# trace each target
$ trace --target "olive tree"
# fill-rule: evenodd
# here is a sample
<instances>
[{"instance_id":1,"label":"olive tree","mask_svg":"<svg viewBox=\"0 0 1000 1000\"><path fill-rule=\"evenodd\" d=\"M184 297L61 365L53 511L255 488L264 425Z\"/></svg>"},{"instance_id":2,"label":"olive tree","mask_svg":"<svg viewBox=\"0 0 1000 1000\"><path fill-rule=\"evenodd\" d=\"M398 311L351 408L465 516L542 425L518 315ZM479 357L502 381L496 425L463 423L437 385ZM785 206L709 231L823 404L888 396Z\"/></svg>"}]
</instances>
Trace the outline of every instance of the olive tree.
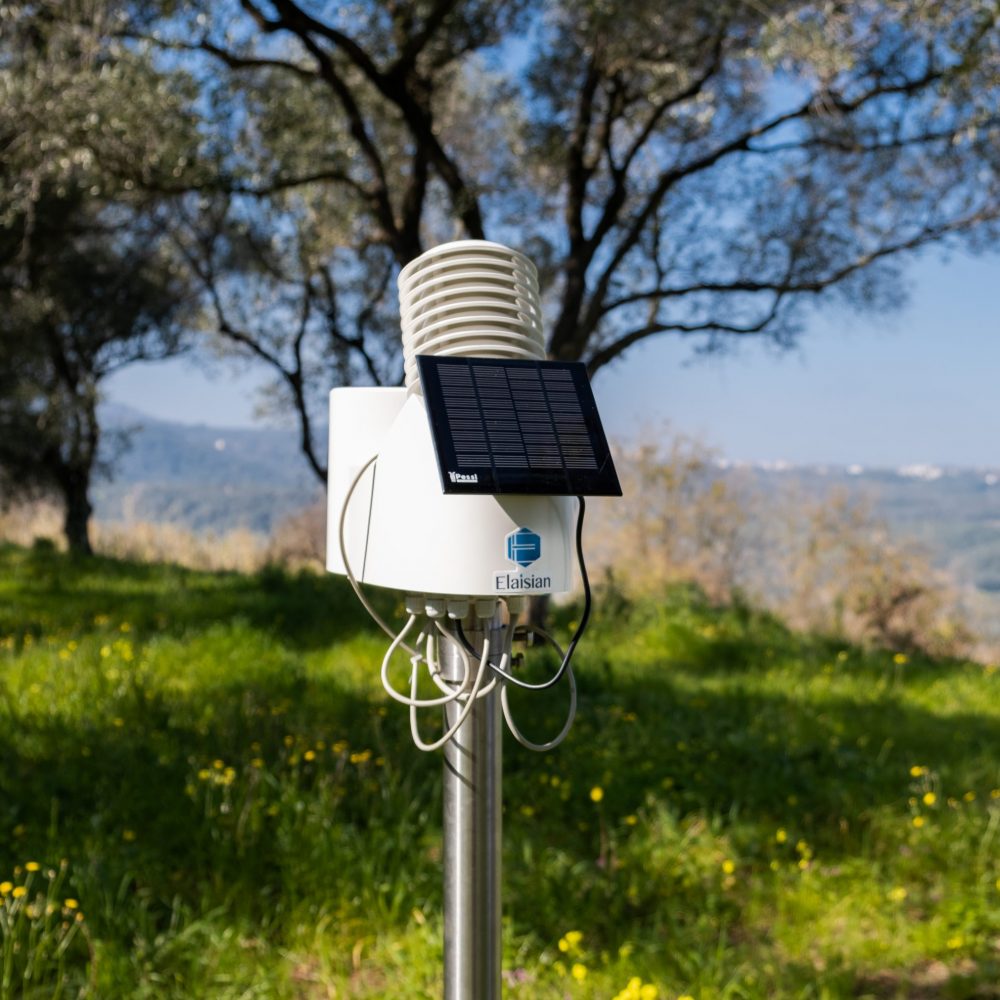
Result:
<instances>
[{"instance_id":1,"label":"olive tree","mask_svg":"<svg viewBox=\"0 0 1000 1000\"><path fill-rule=\"evenodd\" d=\"M789 343L799 334L811 303L881 311L900 304L906 261L928 245L994 246L1000 209L1000 10L994 0L841 0L837 2L593 0L529 4L521 0L363 0L338 4L289 0L197 0L123 9L115 36L164 67L181 67L196 87L204 133L225 137L225 151L200 158L209 179L178 159L173 182L136 169L133 180L151 189L188 192L175 238L210 303L216 333L238 350L272 368L281 404L292 405L301 419L303 448L317 477L324 474L313 411L323 390L339 381L395 382L400 378L393 279L399 268L435 241L463 237L505 240L527 251L541 266L551 357L583 360L594 373L651 336L681 336L708 350L747 336Z\"/></svg>"}]
</instances>

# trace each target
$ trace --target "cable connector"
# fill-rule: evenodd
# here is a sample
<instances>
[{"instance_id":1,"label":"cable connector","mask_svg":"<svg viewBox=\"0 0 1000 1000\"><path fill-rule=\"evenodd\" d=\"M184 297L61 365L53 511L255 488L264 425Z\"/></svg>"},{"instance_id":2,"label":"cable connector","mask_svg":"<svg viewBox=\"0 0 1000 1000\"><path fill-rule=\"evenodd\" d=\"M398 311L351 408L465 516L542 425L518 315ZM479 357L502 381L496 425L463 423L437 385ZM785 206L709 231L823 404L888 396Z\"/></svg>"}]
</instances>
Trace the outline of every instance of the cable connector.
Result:
<instances>
[{"instance_id":1,"label":"cable connector","mask_svg":"<svg viewBox=\"0 0 1000 1000\"><path fill-rule=\"evenodd\" d=\"M475 600L474 605L477 618L486 620L492 619L496 612L497 604L497 598L487 599L483 598Z\"/></svg>"},{"instance_id":2,"label":"cable connector","mask_svg":"<svg viewBox=\"0 0 1000 1000\"><path fill-rule=\"evenodd\" d=\"M468 615L469 607L469 600L451 600L447 602L447 615L449 619L456 620L462 620Z\"/></svg>"},{"instance_id":3,"label":"cable connector","mask_svg":"<svg viewBox=\"0 0 1000 1000\"><path fill-rule=\"evenodd\" d=\"M509 595L505 597L505 601L508 607L511 620L514 620L522 614L527 605L527 598L519 595Z\"/></svg>"},{"instance_id":4,"label":"cable connector","mask_svg":"<svg viewBox=\"0 0 1000 1000\"><path fill-rule=\"evenodd\" d=\"M425 602L424 609L425 613L430 619L435 620L444 617L447 613L449 602L442 598L434 598L428 597Z\"/></svg>"}]
</instances>

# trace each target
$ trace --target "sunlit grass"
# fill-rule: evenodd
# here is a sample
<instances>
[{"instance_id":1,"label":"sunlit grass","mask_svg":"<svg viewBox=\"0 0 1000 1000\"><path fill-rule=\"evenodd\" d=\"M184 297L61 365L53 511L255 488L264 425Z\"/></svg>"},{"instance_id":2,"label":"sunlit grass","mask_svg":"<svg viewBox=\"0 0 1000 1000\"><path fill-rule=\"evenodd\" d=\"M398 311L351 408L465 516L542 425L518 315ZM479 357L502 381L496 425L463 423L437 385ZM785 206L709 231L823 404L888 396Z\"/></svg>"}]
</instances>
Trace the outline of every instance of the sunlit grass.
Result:
<instances>
[{"instance_id":1,"label":"sunlit grass","mask_svg":"<svg viewBox=\"0 0 1000 1000\"><path fill-rule=\"evenodd\" d=\"M383 696L376 671L384 646L340 581L312 576L209 574L9 548L0 551L0 930L6 996L66 997L439 997L441 956L440 758L412 749L404 712ZM694 998L978 996L1000 978L1000 702L997 672L978 664L933 661L791 634L776 620L743 607L713 609L694 592L675 587L656 602L632 608L609 595L602 603L580 659L580 719L563 749L542 757L505 745L505 975L507 995L530 998ZM518 695L511 702L532 734L559 727L564 707L558 697Z\"/></svg>"}]
</instances>

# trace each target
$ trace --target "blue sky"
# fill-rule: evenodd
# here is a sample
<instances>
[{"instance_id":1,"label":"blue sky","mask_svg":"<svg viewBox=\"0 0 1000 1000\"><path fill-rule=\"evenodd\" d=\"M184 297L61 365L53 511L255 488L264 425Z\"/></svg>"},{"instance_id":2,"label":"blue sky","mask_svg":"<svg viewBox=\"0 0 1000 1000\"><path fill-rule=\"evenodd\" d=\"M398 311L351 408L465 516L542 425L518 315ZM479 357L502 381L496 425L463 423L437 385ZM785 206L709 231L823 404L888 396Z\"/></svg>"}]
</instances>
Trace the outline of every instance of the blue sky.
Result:
<instances>
[{"instance_id":1,"label":"blue sky","mask_svg":"<svg viewBox=\"0 0 1000 1000\"><path fill-rule=\"evenodd\" d=\"M913 264L906 278L912 294L908 306L889 317L860 317L840 309L812 317L797 349L781 353L761 342L744 343L725 355L697 358L690 344L666 337L639 346L595 379L595 392L606 428L613 437L628 438L668 421L675 430L696 435L731 459L847 463L887 466L915 463L1000 466L1000 258L955 255L947 262L931 254ZM180 361L128 368L105 383L107 398L160 418L222 426L252 426L259 373L222 371L211 377L189 361Z\"/></svg>"}]
</instances>

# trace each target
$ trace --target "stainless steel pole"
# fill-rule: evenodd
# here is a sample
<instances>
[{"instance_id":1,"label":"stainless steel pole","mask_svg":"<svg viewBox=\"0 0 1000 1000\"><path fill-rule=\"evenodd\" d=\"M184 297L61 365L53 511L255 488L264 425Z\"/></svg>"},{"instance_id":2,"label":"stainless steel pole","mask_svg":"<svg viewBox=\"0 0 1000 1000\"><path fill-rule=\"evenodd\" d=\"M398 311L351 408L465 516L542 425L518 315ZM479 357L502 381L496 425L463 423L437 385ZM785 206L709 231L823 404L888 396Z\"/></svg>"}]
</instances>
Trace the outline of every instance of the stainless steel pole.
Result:
<instances>
[{"instance_id":1,"label":"stainless steel pole","mask_svg":"<svg viewBox=\"0 0 1000 1000\"><path fill-rule=\"evenodd\" d=\"M502 727L499 688L479 700L453 739L445 745L443 785L444 875L444 1000L501 1000L501 845ZM490 621L468 616L462 624L470 643L481 653L484 637L489 636L492 663L503 644L503 622L498 611ZM463 677L462 659L452 643L442 642L441 665L443 678L458 681ZM445 726L452 726L462 708L458 701L445 706ZM467 681L471 687L474 670Z\"/></svg>"}]
</instances>

